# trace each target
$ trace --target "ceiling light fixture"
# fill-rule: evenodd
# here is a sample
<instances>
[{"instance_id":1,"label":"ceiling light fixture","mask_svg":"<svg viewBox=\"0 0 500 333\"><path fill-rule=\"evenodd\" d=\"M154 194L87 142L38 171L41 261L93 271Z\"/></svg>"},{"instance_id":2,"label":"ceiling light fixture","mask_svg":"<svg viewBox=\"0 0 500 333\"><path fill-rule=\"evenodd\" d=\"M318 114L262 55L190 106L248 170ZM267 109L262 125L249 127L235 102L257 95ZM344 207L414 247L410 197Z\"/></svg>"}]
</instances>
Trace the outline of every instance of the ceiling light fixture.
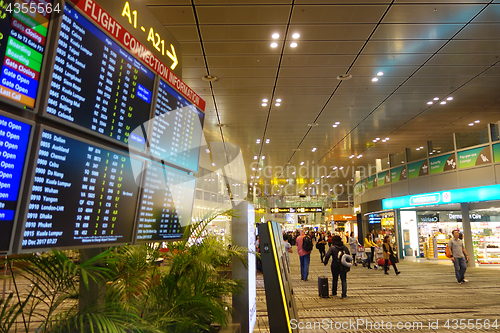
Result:
<instances>
[{"instance_id":1,"label":"ceiling light fixture","mask_svg":"<svg viewBox=\"0 0 500 333\"><path fill-rule=\"evenodd\" d=\"M357 156L358 159L362 157L361 153L360 155Z\"/></svg>"},{"instance_id":2,"label":"ceiling light fixture","mask_svg":"<svg viewBox=\"0 0 500 333\"><path fill-rule=\"evenodd\" d=\"M262 100L263 103L267 103L268 102L268 98L267 100L266 98Z\"/></svg>"},{"instance_id":3,"label":"ceiling light fixture","mask_svg":"<svg viewBox=\"0 0 500 333\"><path fill-rule=\"evenodd\" d=\"M439 100L439 97L435 97L435 98L432 99L436 101Z\"/></svg>"},{"instance_id":4,"label":"ceiling light fixture","mask_svg":"<svg viewBox=\"0 0 500 333\"><path fill-rule=\"evenodd\" d=\"M431 101L427 102L428 105L432 105L435 104Z\"/></svg>"},{"instance_id":5,"label":"ceiling light fixture","mask_svg":"<svg viewBox=\"0 0 500 333\"><path fill-rule=\"evenodd\" d=\"M353 155L350 155L349 158L351 159L355 157L354 153Z\"/></svg>"},{"instance_id":6,"label":"ceiling light fixture","mask_svg":"<svg viewBox=\"0 0 500 333\"><path fill-rule=\"evenodd\" d=\"M335 125L339 125L341 123L339 122L335 122Z\"/></svg>"},{"instance_id":7,"label":"ceiling light fixture","mask_svg":"<svg viewBox=\"0 0 500 333\"><path fill-rule=\"evenodd\" d=\"M300 164L301 166L304 165L305 162L303 160Z\"/></svg>"},{"instance_id":8,"label":"ceiling light fixture","mask_svg":"<svg viewBox=\"0 0 500 333\"><path fill-rule=\"evenodd\" d=\"M263 161L265 158L265 156L260 157L262 158Z\"/></svg>"},{"instance_id":9,"label":"ceiling light fixture","mask_svg":"<svg viewBox=\"0 0 500 333\"><path fill-rule=\"evenodd\" d=\"M331 126L335 128L339 125L334 124L334 125Z\"/></svg>"},{"instance_id":10,"label":"ceiling light fixture","mask_svg":"<svg viewBox=\"0 0 500 333\"><path fill-rule=\"evenodd\" d=\"M297 47L297 43L296 42L292 42L290 45L290 47L294 48Z\"/></svg>"},{"instance_id":11,"label":"ceiling light fixture","mask_svg":"<svg viewBox=\"0 0 500 333\"><path fill-rule=\"evenodd\" d=\"M267 103L263 103L261 104L263 107L267 106Z\"/></svg>"},{"instance_id":12,"label":"ceiling light fixture","mask_svg":"<svg viewBox=\"0 0 500 333\"><path fill-rule=\"evenodd\" d=\"M256 142L258 144L260 144L261 140L259 139L257 139Z\"/></svg>"},{"instance_id":13,"label":"ceiling light fixture","mask_svg":"<svg viewBox=\"0 0 500 333\"><path fill-rule=\"evenodd\" d=\"M270 139L266 139L265 143L267 144L270 143Z\"/></svg>"},{"instance_id":14,"label":"ceiling light fixture","mask_svg":"<svg viewBox=\"0 0 500 333\"><path fill-rule=\"evenodd\" d=\"M375 77L373 79L372 77L372 82L377 82L379 79Z\"/></svg>"},{"instance_id":15,"label":"ceiling light fixture","mask_svg":"<svg viewBox=\"0 0 500 333\"><path fill-rule=\"evenodd\" d=\"M312 150L312 152L314 152L318 149L314 147Z\"/></svg>"},{"instance_id":16,"label":"ceiling light fixture","mask_svg":"<svg viewBox=\"0 0 500 333\"><path fill-rule=\"evenodd\" d=\"M294 33L292 36L292 38L296 39L300 38L300 34L298 33Z\"/></svg>"},{"instance_id":17,"label":"ceiling light fixture","mask_svg":"<svg viewBox=\"0 0 500 333\"><path fill-rule=\"evenodd\" d=\"M275 106L280 106L282 104L280 103L275 103Z\"/></svg>"},{"instance_id":18,"label":"ceiling light fixture","mask_svg":"<svg viewBox=\"0 0 500 333\"><path fill-rule=\"evenodd\" d=\"M337 166L333 167L333 170L336 170L337 168Z\"/></svg>"},{"instance_id":19,"label":"ceiling light fixture","mask_svg":"<svg viewBox=\"0 0 500 333\"><path fill-rule=\"evenodd\" d=\"M342 81L343 80L348 80L352 78L352 75L350 74L343 74L339 75L336 77L337 79Z\"/></svg>"},{"instance_id":20,"label":"ceiling light fixture","mask_svg":"<svg viewBox=\"0 0 500 333\"><path fill-rule=\"evenodd\" d=\"M373 142L376 143L378 141L374 139Z\"/></svg>"},{"instance_id":21,"label":"ceiling light fixture","mask_svg":"<svg viewBox=\"0 0 500 333\"><path fill-rule=\"evenodd\" d=\"M441 101L440 104L442 105L444 105L448 102L444 101Z\"/></svg>"},{"instance_id":22,"label":"ceiling light fixture","mask_svg":"<svg viewBox=\"0 0 500 333\"><path fill-rule=\"evenodd\" d=\"M451 97L447 97L448 102L449 101L453 100L453 97L449 96Z\"/></svg>"},{"instance_id":23,"label":"ceiling light fixture","mask_svg":"<svg viewBox=\"0 0 500 333\"><path fill-rule=\"evenodd\" d=\"M258 156L256 154L254 157L254 160L257 160Z\"/></svg>"},{"instance_id":24,"label":"ceiling light fixture","mask_svg":"<svg viewBox=\"0 0 500 333\"><path fill-rule=\"evenodd\" d=\"M308 124L308 126L313 127L313 126L317 126L320 124L316 123L312 123Z\"/></svg>"},{"instance_id":25,"label":"ceiling light fixture","mask_svg":"<svg viewBox=\"0 0 500 333\"><path fill-rule=\"evenodd\" d=\"M387 137L384 139L388 141L388 140L391 138Z\"/></svg>"},{"instance_id":26,"label":"ceiling light fixture","mask_svg":"<svg viewBox=\"0 0 500 333\"><path fill-rule=\"evenodd\" d=\"M252 168L252 171L255 171L255 168Z\"/></svg>"},{"instance_id":27,"label":"ceiling light fixture","mask_svg":"<svg viewBox=\"0 0 500 333\"><path fill-rule=\"evenodd\" d=\"M341 170L344 168L344 167L343 166L338 169Z\"/></svg>"},{"instance_id":28,"label":"ceiling light fixture","mask_svg":"<svg viewBox=\"0 0 500 333\"><path fill-rule=\"evenodd\" d=\"M387 140L383 139L384 140L380 140L385 143Z\"/></svg>"},{"instance_id":29,"label":"ceiling light fixture","mask_svg":"<svg viewBox=\"0 0 500 333\"><path fill-rule=\"evenodd\" d=\"M473 126L475 124L473 123L469 123L469 126Z\"/></svg>"},{"instance_id":30,"label":"ceiling light fixture","mask_svg":"<svg viewBox=\"0 0 500 333\"><path fill-rule=\"evenodd\" d=\"M210 153L210 149L207 148L205 151L207 152L205 153Z\"/></svg>"},{"instance_id":31,"label":"ceiling light fixture","mask_svg":"<svg viewBox=\"0 0 500 333\"><path fill-rule=\"evenodd\" d=\"M377 137L376 139L377 141L380 140L380 137Z\"/></svg>"},{"instance_id":32,"label":"ceiling light fixture","mask_svg":"<svg viewBox=\"0 0 500 333\"><path fill-rule=\"evenodd\" d=\"M276 101L276 102L281 103L282 101L282 99L281 98L277 98Z\"/></svg>"},{"instance_id":33,"label":"ceiling light fixture","mask_svg":"<svg viewBox=\"0 0 500 333\"><path fill-rule=\"evenodd\" d=\"M292 175L295 175L296 174L295 170L293 173L292 171Z\"/></svg>"},{"instance_id":34,"label":"ceiling light fixture","mask_svg":"<svg viewBox=\"0 0 500 333\"><path fill-rule=\"evenodd\" d=\"M381 71L377 73L377 76L383 76L384 74L385 73Z\"/></svg>"},{"instance_id":35,"label":"ceiling light fixture","mask_svg":"<svg viewBox=\"0 0 500 333\"><path fill-rule=\"evenodd\" d=\"M277 48L278 44L274 42L269 45L273 48Z\"/></svg>"},{"instance_id":36,"label":"ceiling light fixture","mask_svg":"<svg viewBox=\"0 0 500 333\"><path fill-rule=\"evenodd\" d=\"M277 33L273 33L275 34L272 34L272 38L275 39L277 39L281 36Z\"/></svg>"},{"instance_id":37,"label":"ceiling light fixture","mask_svg":"<svg viewBox=\"0 0 500 333\"><path fill-rule=\"evenodd\" d=\"M416 148L417 151L421 150L419 149L421 148Z\"/></svg>"},{"instance_id":38,"label":"ceiling light fixture","mask_svg":"<svg viewBox=\"0 0 500 333\"><path fill-rule=\"evenodd\" d=\"M478 120L476 120L475 123L480 123L480 121Z\"/></svg>"}]
</instances>

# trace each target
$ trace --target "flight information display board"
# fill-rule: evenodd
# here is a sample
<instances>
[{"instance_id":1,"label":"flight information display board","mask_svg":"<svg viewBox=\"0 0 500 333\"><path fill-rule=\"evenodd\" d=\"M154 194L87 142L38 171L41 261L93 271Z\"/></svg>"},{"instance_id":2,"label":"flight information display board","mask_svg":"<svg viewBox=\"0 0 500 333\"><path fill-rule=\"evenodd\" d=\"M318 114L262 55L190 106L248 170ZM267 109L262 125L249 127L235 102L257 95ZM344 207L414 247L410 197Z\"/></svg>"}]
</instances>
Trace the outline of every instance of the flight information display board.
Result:
<instances>
[{"instance_id":1,"label":"flight information display board","mask_svg":"<svg viewBox=\"0 0 500 333\"><path fill-rule=\"evenodd\" d=\"M166 166L156 163L151 162L147 164L147 168L144 173L143 187L138 216L137 241L144 242L173 240L182 238L185 228L190 224L194 200L194 195L196 187L196 178Z\"/></svg>"},{"instance_id":2,"label":"flight information display board","mask_svg":"<svg viewBox=\"0 0 500 333\"><path fill-rule=\"evenodd\" d=\"M126 155L105 149L100 146L81 141L51 129L44 128L41 132L38 154L31 193L29 195L29 203L21 246L22 252L43 248L76 248L86 246L103 246L130 242L132 238L140 184L136 183L133 174L133 168L142 168L142 161L133 159Z\"/></svg>"},{"instance_id":3,"label":"flight information display board","mask_svg":"<svg viewBox=\"0 0 500 333\"><path fill-rule=\"evenodd\" d=\"M37 97L40 75L46 42L50 16L50 12L37 9L33 14L23 12L15 7L14 4L19 5L25 2L18 0L16 1L3 1L0 5L0 57L2 64L0 79L0 96L10 102L18 103L27 107L33 108ZM44 3L51 4L52 0L48 0Z\"/></svg>"},{"instance_id":4,"label":"flight information display board","mask_svg":"<svg viewBox=\"0 0 500 333\"><path fill-rule=\"evenodd\" d=\"M19 196L25 168L27 150L31 135L32 129L32 125L1 115L0 116L0 252L5 252L9 251L14 222L17 216L19 203Z\"/></svg>"},{"instance_id":5,"label":"flight information display board","mask_svg":"<svg viewBox=\"0 0 500 333\"><path fill-rule=\"evenodd\" d=\"M154 86L154 74L141 63L85 18L77 10L66 4L64 9L56 54L45 113L89 130L120 142L133 145L137 149L144 151L145 147L145 139L131 134L132 130L149 120L151 108L152 93Z\"/></svg>"},{"instance_id":6,"label":"flight information display board","mask_svg":"<svg viewBox=\"0 0 500 333\"><path fill-rule=\"evenodd\" d=\"M185 169L197 172L198 168L201 142L203 129L204 114L180 94L162 80L160 80L156 103L155 116L153 122L152 133L150 143L150 155L159 159L170 163Z\"/></svg>"}]
</instances>

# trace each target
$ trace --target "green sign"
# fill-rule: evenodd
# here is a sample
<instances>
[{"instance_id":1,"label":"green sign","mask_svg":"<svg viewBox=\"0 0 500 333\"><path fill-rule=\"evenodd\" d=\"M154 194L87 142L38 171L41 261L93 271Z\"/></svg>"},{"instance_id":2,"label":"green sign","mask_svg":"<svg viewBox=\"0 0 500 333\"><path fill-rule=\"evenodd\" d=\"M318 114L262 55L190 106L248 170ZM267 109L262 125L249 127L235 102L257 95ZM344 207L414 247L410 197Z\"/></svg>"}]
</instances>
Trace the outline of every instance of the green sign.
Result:
<instances>
[{"instance_id":1,"label":"green sign","mask_svg":"<svg viewBox=\"0 0 500 333\"><path fill-rule=\"evenodd\" d=\"M404 166L398 167L390 170L390 174L391 182L393 183L397 182L401 180L406 180L407 178L407 167L405 164Z\"/></svg>"},{"instance_id":2,"label":"green sign","mask_svg":"<svg viewBox=\"0 0 500 333\"><path fill-rule=\"evenodd\" d=\"M410 179L426 175L428 175L429 171L428 163L427 159L422 161L417 162L409 164L408 165L408 178Z\"/></svg>"},{"instance_id":3,"label":"green sign","mask_svg":"<svg viewBox=\"0 0 500 333\"><path fill-rule=\"evenodd\" d=\"M368 185L368 189L370 189L377 186L376 179L376 175L373 175L367 178Z\"/></svg>"},{"instance_id":4,"label":"green sign","mask_svg":"<svg viewBox=\"0 0 500 333\"><path fill-rule=\"evenodd\" d=\"M430 174L434 174L439 173L446 171L455 170L457 166L456 163L455 155L456 154L453 153L449 154L433 158L432 157L429 161Z\"/></svg>"},{"instance_id":5,"label":"green sign","mask_svg":"<svg viewBox=\"0 0 500 333\"><path fill-rule=\"evenodd\" d=\"M500 143L496 144L494 144L493 147L494 162L500 162Z\"/></svg>"},{"instance_id":6,"label":"green sign","mask_svg":"<svg viewBox=\"0 0 500 333\"><path fill-rule=\"evenodd\" d=\"M379 186L387 184L389 184L391 180L389 171L383 171L385 172L378 173L377 178L378 176L377 185Z\"/></svg>"},{"instance_id":7,"label":"green sign","mask_svg":"<svg viewBox=\"0 0 500 333\"><path fill-rule=\"evenodd\" d=\"M492 158L491 157L491 151L489 146L485 146L487 147L482 147L468 150L464 151L458 152L458 168L460 169L467 168L479 165L487 164L491 163Z\"/></svg>"}]
</instances>

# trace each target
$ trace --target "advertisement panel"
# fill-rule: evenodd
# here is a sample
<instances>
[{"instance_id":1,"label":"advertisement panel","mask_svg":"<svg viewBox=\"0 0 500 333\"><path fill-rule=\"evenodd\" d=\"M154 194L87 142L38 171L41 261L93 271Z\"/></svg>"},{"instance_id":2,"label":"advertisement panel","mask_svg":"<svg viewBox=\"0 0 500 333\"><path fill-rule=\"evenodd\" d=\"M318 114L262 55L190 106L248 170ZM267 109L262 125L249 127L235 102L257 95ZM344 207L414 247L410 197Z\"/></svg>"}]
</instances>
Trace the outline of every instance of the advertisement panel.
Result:
<instances>
[{"instance_id":1,"label":"advertisement panel","mask_svg":"<svg viewBox=\"0 0 500 333\"><path fill-rule=\"evenodd\" d=\"M428 175L429 169L428 163L427 159L422 161L417 162L409 164L408 165L408 177L409 179L416 178L421 176Z\"/></svg>"},{"instance_id":2,"label":"advertisement panel","mask_svg":"<svg viewBox=\"0 0 500 333\"><path fill-rule=\"evenodd\" d=\"M405 165L390 170L391 183L393 183L398 182L398 181L407 179L407 166Z\"/></svg>"},{"instance_id":3,"label":"advertisement panel","mask_svg":"<svg viewBox=\"0 0 500 333\"><path fill-rule=\"evenodd\" d=\"M455 155L455 153L450 153L452 154L449 154L429 159L430 174L435 174L440 173L446 171L455 170L457 166Z\"/></svg>"},{"instance_id":4,"label":"advertisement panel","mask_svg":"<svg viewBox=\"0 0 500 333\"><path fill-rule=\"evenodd\" d=\"M480 165L487 164L491 163L492 158L491 157L491 151L489 146L486 146L458 152L458 168L461 169L467 168Z\"/></svg>"}]
</instances>

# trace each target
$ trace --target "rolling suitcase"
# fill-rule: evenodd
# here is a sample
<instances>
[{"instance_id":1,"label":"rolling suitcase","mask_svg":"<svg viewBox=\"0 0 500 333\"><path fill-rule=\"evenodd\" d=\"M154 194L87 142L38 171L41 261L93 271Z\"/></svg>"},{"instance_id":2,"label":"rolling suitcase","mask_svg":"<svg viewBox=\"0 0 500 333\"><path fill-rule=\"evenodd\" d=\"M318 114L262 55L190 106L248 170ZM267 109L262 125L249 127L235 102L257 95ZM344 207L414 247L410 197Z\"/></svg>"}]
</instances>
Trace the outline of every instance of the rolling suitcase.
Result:
<instances>
[{"instance_id":1,"label":"rolling suitcase","mask_svg":"<svg viewBox=\"0 0 500 333\"><path fill-rule=\"evenodd\" d=\"M328 282L328 278L326 275L326 266L324 266L324 276L322 277L318 277L318 286L319 296L323 298L329 298L328 291L329 293Z\"/></svg>"}]
</instances>

